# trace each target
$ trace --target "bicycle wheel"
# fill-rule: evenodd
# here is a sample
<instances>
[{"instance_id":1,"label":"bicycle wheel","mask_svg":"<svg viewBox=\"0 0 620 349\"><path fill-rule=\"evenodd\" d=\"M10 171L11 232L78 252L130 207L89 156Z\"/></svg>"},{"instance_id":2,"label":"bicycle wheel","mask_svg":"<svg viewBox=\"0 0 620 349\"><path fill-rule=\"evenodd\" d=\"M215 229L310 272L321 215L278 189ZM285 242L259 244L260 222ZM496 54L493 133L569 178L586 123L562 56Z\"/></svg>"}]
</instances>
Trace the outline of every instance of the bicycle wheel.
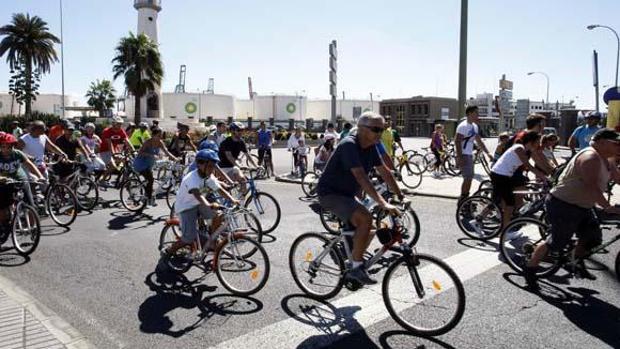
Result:
<instances>
[{"instance_id":1,"label":"bicycle wheel","mask_svg":"<svg viewBox=\"0 0 620 349\"><path fill-rule=\"evenodd\" d=\"M134 212L141 212L145 207L147 202L146 195L146 190L145 186L142 182L135 178L130 178L124 182L121 186L120 193L120 199L123 207L129 211Z\"/></svg>"},{"instance_id":2,"label":"bicycle wheel","mask_svg":"<svg viewBox=\"0 0 620 349\"><path fill-rule=\"evenodd\" d=\"M244 236L248 237L258 242L258 243L262 243L264 230L263 231L261 223L255 214L251 211L246 209L239 212L243 217L243 221L245 225L237 227L241 229L245 229Z\"/></svg>"},{"instance_id":3,"label":"bicycle wheel","mask_svg":"<svg viewBox=\"0 0 620 349\"><path fill-rule=\"evenodd\" d=\"M472 197L473 196L482 196L490 199L492 198L493 190L492 188L482 188L473 193Z\"/></svg>"},{"instance_id":4,"label":"bicycle wheel","mask_svg":"<svg viewBox=\"0 0 620 349\"><path fill-rule=\"evenodd\" d=\"M56 183L51 185L46 194L47 195L45 203L47 212L55 223L60 226L66 227L72 224L75 220L77 216L79 205L76 196L69 186L63 184Z\"/></svg>"},{"instance_id":5,"label":"bicycle wheel","mask_svg":"<svg viewBox=\"0 0 620 349\"><path fill-rule=\"evenodd\" d=\"M401 175L401 181L407 188L412 189L419 187L422 181L422 172L416 164L407 162L400 166L399 171Z\"/></svg>"},{"instance_id":6,"label":"bicycle wheel","mask_svg":"<svg viewBox=\"0 0 620 349\"><path fill-rule=\"evenodd\" d=\"M331 248L327 253L326 249L329 245L330 241L322 235L317 233L304 233L294 240L289 255L289 264L292 276L298 287L307 295L313 298L322 300L331 298L338 294L342 288L344 283L343 276L345 268L343 259L336 248Z\"/></svg>"},{"instance_id":7,"label":"bicycle wheel","mask_svg":"<svg viewBox=\"0 0 620 349\"><path fill-rule=\"evenodd\" d=\"M12 234L11 234L14 247L20 255L25 256L29 255L34 252L38 245L40 240L41 230L39 217L35 209L26 204L18 205L14 212L14 216L12 220Z\"/></svg>"},{"instance_id":8,"label":"bicycle wheel","mask_svg":"<svg viewBox=\"0 0 620 349\"><path fill-rule=\"evenodd\" d=\"M167 188L165 192L165 197L166 203L169 209L172 209L176 200L176 194L180 186L180 182L176 181L173 185Z\"/></svg>"},{"instance_id":9,"label":"bicycle wheel","mask_svg":"<svg viewBox=\"0 0 620 349\"><path fill-rule=\"evenodd\" d=\"M616 257L615 265L615 269L618 280L620 280L620 252L619 252Z\"/></svg>"},{"instance_id":10,"label":"bicycle wheel","mask_svg":"<svg viewBox=\"0 0 620 349\"><path fill-rule=\"evenodd\" d=\"M316 188L317 188L319 177L319 175L312 171L306 173L302 180L301 186L303 191L306 196L311 198L317 196Z\"/></svg>"},{"instance_id":11,"label":"bicycle wheel","mask_svg":"<svg viewBox=\"0 0 620 349\"><path fill-rule=\"evenodd\" d=\"M247 167L252 167L252 164L250 162L250 156L254 162L254 164L258 164L258 156L254 154L248 154L250 155L249 157L245 157L245 163Z\"/></svg>"},{"instance_id":12,"label":"bicycle wheel","mask_svg":"<svg viewBox=\"0 0 620 349\"><path fill-rule=\"evenodd\" d=\"M500 252L503 259L515 272L522 273L524 265L530 258L535 248L546 240L549 232L549 226L538 220L533 218L526 217L516 219L510 222L502 232L500 236ZM554 274L560 267L558 259L549 257L541 261L538 268L537 275L542 277Z\"/></svg>"},{"instance_id":13,"label":"bicycle wheel","mask_svg":"<svg viewBox=\"0 0 620 349\"><path fill-rule=\"evenodd\" d=\"M488 161L484 156L485 155L481 155L477 158L479 158L479 162L482 166L487 176L490 176L490 167Z\"/></svg>"},{"instance_id":14,"label":"bicycle wheel","mask_svg":"<svg viewBox=\"0 0 620 349\"><path fill-rule=\"evenodd\" d=\"M432 171L433 167L436 162L436 158L434 154L432 152L428 152L424 155L424 159L425 171L429 171L428 172Z\"/></svg>"},{"instance_id":15,"label":"bicycle wheel","mask_svg":"<svg viewBox=\"0 0 620 349\"><path fill-rule=\"evenodd\" d=\"M483 189L492 189L492 184L491 180L484 180L482 181L481 181L478 187L478 191L482 190Z\"/></svg>"},{"instance_id":16,"label":"bicycle wheel","mask_svg":"<svg viewBox=\"0 0 620 349\"><path fill-rule=\"evenodd\" d=\"M96 206L98 202L99 196L99 192L97 184L91 179L86 177L79 177L75 183L74 191L78 200L78 203L83 210L92 211Z\"/></svg>"},{"instance_id":17,"label":"bicycle wheel","mask_svg":"<svg viewBox=\"0 0 620 349\"><path fill-rule=\"evenodd\" d=\"M245 208L254 212L259 219L263 233L271 233L278 227L281 217L281 210L278 202L272 195L264 192L256 192L254 195L250 195L246 200L244 204Z\"/></svg>"},{"instance_id":18,"label":"bicycle wheel","mask_svg":"<svg viewBox=\"0 0 620 349\"><path fill-rule=\"evenodd\" d=\"M478 240L488 240L497 236L501 232L502 213L499 207L489 198L482 196L471 196L460 203L457 209L456 214L457 226L469 237Z\"/></svg>"},{"instance_id":19,"label":"bicycle wheel","mask_svg":"<svg viewBox=\"0 0 620 349\"><path fill-rule=\"evenodd\" d=\"M257 242L252 239L245 237L234 237L226 241L217 248L214 259L214 265L218 279L223 286L233 294L241 296L246 296L254 294L262 289L265 285L268 279L270 271L270 264L268 256L263 247ZM259 253L252 253L248 256L248 250L254 250Z\"/></svg>"},{"instance_id":20,"label":"bicycle wheel","mask_svg":"<svg viewBox=\"0 0 620 349\"><path fill-rule=\"evenodd\" d=\"M403 225L404 230L402 233L403 238L410 247L412 247L416 244L419 239L420 235L420 222L418 217L415 211L409 206L405 207L399 207L401 214L401 218ZM375 226L377 229L384 228L393 228L392 220L383 212L382 212L376 216Z\"/></svg>"},{"instance_id":21,"label":"bicycle wheel","mask_svg":"<svg viewBox=\"0 0 620 349\"><path fill-rule=\"evenodd\" d=\"M445 172L452 176L459 176L461 173L460 169L456 166L456 160L455 156L448 155L443 164Z\"/></svg>"},{"instance_id":22,"label":"bicycle wheel","mask_svg":"<svg viewBox=\"0 0 620 349\"><path fill-rule=\"evenodd\" d=\"M446 333L455 327L462 317L465 309L465 292L462 283L456 274L446 263L435 257L424 254L418 254L409 256L402 256L388 267L383 280L382 289L383 300L388 311L394 320L410 332L420 335L434 336Z\"/></svg>"},{"instance_id":23,"label":"bicycle wheel","mask_svg":"<svg viewBox=\"0 0 620 349\"><path fill-rule=\"evenodd\" d=\"M321 223L328 233L334 234L338 234L339 230L342 225L340 220L337 216L330 212L325 210L321 207L320 213L319 215Z\"/></svg>"},{"instance_id":24,"label":"bicycle wheel","mask_svg":"<svg viewBox=\"0 0 620 349\"><path fill-rule=\"evenodd\" d=\"M413 165L416 165L416 167L411 167L412 172L413 171L418 171L415 173L421 175L427 170L426 165L426 161L423 155L422 155L418 153L413 153L406 152L405 155L409 157L407 157L407 162Z\"/></svg>"}]
</instances>

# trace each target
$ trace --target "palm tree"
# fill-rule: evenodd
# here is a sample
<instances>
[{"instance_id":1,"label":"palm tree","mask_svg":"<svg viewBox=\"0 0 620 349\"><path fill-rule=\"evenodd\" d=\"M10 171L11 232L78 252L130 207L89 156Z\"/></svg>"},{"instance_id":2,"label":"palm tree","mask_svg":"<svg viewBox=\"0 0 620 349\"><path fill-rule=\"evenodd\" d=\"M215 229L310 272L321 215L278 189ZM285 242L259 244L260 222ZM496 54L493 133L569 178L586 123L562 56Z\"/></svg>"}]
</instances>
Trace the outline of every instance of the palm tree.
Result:
<instances>
[{"instance_id":1,"label":"palm tree","mask_svg":"<svg viewBox=\"0 0 620 349\"><path fill-rule=\"evenodd\" d=\"M144 34L136 36L130 32L128 37L122 38L116 48L116 56L112 61L113 65L114 80L123 75L127 89L134 96L135 102L135 112L134 123L140 124L140 99L149 91L153 90L162 83L163 75L163 68L160 55L157 44Z\"/></svg>"},{"instance_id":2,"label":"palm tree","mask_svg":"<svg viewBox=\"0 0 620 349\"><path fill-rule=\"evenodd\" d=\"M113 107L116 99L115 95L116 91L112 85L111 81L103 79L102 81L96 80L96 82L92 82L85 96L88 98L87 103L90 106L96 109L99 113L99 117L104 117L104 111Z\"/></svg>"},{"instance_id":3,"label":"palm tree","mask_svg":"<svg viewBox=\"0 0 620 349\"><path fill-rule=\"evenodd\" d=\"M30 116L32 99L35 98L33 92L33 71L37 70L41 73L49 73L52 62L57 62L58 58L54 46L55 43L60 43L60 40L54 35L50 33L46 22L37 16L30 17L30 14L14 14L11 23L0 28L0 35L5 37L0 42L0 57L7 55L6 59L11 70L17 70L21 68L22 62L26 78L24 88L25 96L25 112L26 116Z\"/></svg>"}]
</instances>

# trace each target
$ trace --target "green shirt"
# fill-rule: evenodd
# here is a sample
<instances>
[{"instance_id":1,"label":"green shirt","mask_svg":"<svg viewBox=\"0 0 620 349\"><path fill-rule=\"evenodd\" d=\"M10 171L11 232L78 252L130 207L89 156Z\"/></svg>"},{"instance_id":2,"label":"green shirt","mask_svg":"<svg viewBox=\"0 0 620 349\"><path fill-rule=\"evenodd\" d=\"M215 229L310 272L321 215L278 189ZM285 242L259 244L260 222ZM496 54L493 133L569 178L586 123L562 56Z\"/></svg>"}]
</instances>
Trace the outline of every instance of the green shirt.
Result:
<instances>
[{"instance_id":1,"label":"green shirt","mask_svg":"<svg viewBox=\"0 0 620 349\"><path fill-rule=\"evenodd\" d=\"M3 156L0 152L0 176L8 177L17 180L24 180L27 178L25 173L21 166L26 160L25 154L18 150L12 150L8 157Z\"/></svg>"},{"instance_id":2,"label":"green shirt","mask_svg":"<svg viewBox=\"0 0 620 349\"><path fill-rule=\"evenodd\" d=\"M151 138L151 137L150 133L148 129L143 131L142 130L138 128L138 129L134 130L130 138L129 137L129 142L137 149L142 146L143 143L147 140Z\"/></svg>"}]
</instances>

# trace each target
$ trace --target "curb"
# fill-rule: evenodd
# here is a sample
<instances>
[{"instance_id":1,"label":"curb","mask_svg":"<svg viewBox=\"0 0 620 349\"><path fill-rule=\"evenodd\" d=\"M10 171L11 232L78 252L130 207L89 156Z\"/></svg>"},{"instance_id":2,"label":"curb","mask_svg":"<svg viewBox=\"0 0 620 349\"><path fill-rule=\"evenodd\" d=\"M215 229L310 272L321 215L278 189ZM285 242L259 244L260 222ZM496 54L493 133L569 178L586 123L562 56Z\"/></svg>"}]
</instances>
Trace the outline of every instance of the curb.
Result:
<instances>
[{"instance_id":1,"label":"curb","mask_svg":"<svg viewBox=\"0 0 620 349\"><path fill-rule=\"evenodd\" d=\"M421 191L411 190L407 188L402 188L403 193L414 196L419 196L437 198L454 200L458 200L459 196L440 194ZM275 181L285 183L297 184L301 184L301 179L291 179L286 177L280 176L275 177Z\"/></svg>"},{"instance_id":2,"label":"curb","mask_svg":"<svg viewBox=\"0 0 620 349\"><path fill-rule=\"evenodd\" d=\"M11 300L31 313L34 318L38 321L60 342L68 349L94 349L95 347L82 335L73 327L68 323L62 319L50 309L39 302L7 278L0 276L0 288L8 297Z\"/></svg>"}]
</instances>

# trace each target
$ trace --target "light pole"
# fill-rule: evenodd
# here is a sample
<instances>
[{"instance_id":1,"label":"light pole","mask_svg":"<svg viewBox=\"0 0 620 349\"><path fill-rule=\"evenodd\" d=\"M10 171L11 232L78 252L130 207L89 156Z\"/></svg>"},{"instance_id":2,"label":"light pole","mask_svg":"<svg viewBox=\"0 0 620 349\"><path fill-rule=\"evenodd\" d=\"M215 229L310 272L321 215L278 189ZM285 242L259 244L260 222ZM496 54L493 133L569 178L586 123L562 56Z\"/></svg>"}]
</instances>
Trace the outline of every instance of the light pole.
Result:
<instances>
[{"instance_id":1,"label":"light pole","mask_svg":"<svg viewBox=\"0 0 620 349\"><path fill-rule=\"evenodd\" d=\"M61 87L62 91L61 104L61 115L64 120L65 116L65 98L64 75L64 49L63 26L63 11L62 0L59 1L60 11L60 23L61 57Z\"/></svg>"},{"instance_id":2,"label":"light pole","mask_svg":"<svg viewBox=\"0 0 620 349\"><path fill-rule=\"evenodd\" d=\"M460 33L459 67L458 97L458 107L459 117L463 117L465 113L466 91L467 69L467 42L468 20L468 0L461 0L461 10Z\"/></svg>"},{"instance_id":3,"label":"light pole","mask_svg":"<svg viewBox=\"0 0 620 349\"><path fill-rule=\"evenodd\" d=\"M604 28L609 30L616 36L617 42L617 51L616 70L615 81L615 85L619 92L620 92L620 88L618 85L618 72L620 61L620 38L617 32L612 28L608 26L602 25L594 24L592 25L588 25L587 28L588 30L592 30L596 28Z\"/></svg>"},{"instance_id":4,"label":"light pole","mask_svg":"<svg viewBox=\"0 0 620 349\"><path fill-rule=\"evenodd\" d=\"M546 103L548 104L550 103L549 98L549 81L550 81L549 77L546 73L542 72L528 72L527 75L529 76L535 74L540 74L546 77Z\"/></svg>"}]
</instances>

